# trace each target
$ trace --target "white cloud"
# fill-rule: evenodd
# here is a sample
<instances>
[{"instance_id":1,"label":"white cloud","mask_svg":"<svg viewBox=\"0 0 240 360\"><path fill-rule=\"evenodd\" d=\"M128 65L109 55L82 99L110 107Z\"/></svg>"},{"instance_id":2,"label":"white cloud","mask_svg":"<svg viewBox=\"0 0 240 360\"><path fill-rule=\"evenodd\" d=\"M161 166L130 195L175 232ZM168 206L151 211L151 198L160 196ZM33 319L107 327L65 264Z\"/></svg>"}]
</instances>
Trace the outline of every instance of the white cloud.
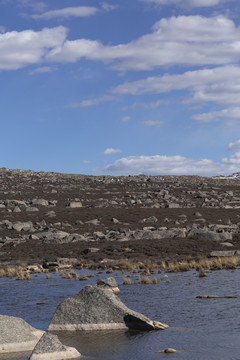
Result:
<instances>
[{"instance_id":1,"label":"white cloud","mask_svg":"<svg viewBox=\"0 0 240 360\"><path fill-rule=\"evenodd\" d=\"M121 71L132 70L151 70L157 67L179 65L191 66L202 65L224 65L238 62L240 58L240 30L233 21L221 16L210 18L199 16L179 16L160 20L153 27L153 31L132 42L111 46L105 46L99 41L86 39L66 40L66 28L60 42L57 36L55 42L52 46L45 45L41 46L41 42L49 42L49 33L55 29L44 29L38 33L30 30L0 34L0 69L10 69L12 61L7 61L13 57L16 63L18 58L27 59L20 62L15 68L38 62L42 57L42 51L44 46L44 60L52 62L75 62L83 58L90 60L111 63L113 68ZM37 16L49 18L57 16L77 16L84 15L84 8L86 17L98 10L91 7L76 7L50 11ZM38 34L42 34L40 43L36 38ZM8 58L3 66L2 58ZM25 45L24 36L28 46L21 46ZM31 48L30 44L32 37L33 39ZM197 96L202 97L201 92ZM39 48L41 53L38 53Z\"/></svg>"},{"instance_id":2,"label":"white cloud","mask_svg":"<svg viewBox=\"0 0 240 360\"><path fill-rule=\"evenodd\" d=\"M131 120L131 117L129 116L125 116L120 120L123 122L127 122Z\"/></svg>"},{"instance_id":3,"label":"white cloud","mask_svg":"<svg viewBox=\"0 0 240 360\"><path fill-rule=\"evenodd\" d=\"M135 102L130 106L129 107L129 108L134 109L138 107L142 107L146 108L155 109L163 104L165 104L169 103L169 101L163 100L156 100L158 101L148 102Z\"/></svg>"},{"instance_id":4,"label":"white cloud","mask_svg":"<svg viewBox=\"0 0 240 360\"><path fill-rule=\"evenodd\" d=\"M103 174L104 173L123 175L135 175L139 174L160 175L200 175L204 176L223 175L231 174L240 170L240 151L229 158L222 158L219 163L208 159L201 159L187 158L179 155L173 156L153 155L155 156L131 156L120 159L102 169Z\"/></svg>"},{"instance_id":5,"label":"white cloud","mask_svg":"<svg viewBox=\"0 0 240 360\"><path fill-rule=\"evenodd\" d=\"M31 30L27 30L19 32L15 31L5 33L0 35L0 70L15 70L32 64L36 64L44 60L46 55L49 50L62 45L66 37L67 29L61 26L49 29L45 28L38 32Z\"/></svg>"},{"instance_id":6,"label":"white cloud","mask_svg":"<svg viewBox=\"0 0 240 360\"><path fill-rule=\"evenodd\" d=\"M145 125L149 126L158 127L156 128L160 128L165 124L161 121L158 121L148 120L144 122Z\"/></svg>"},{"instance_id":7,"label":"white cloud","mask_svg":"<svg viewBox=\"0 0 240 360\"><path fill-rule=\"evenodd\" d=\"M120 149L108 148L102 153L105 155L111 155L121 152L121 150Z\"/></svg>"},{"instance_id":8,"label":"white cloud","mask_svg":"<svg viewBox=\"0 0 240 360\"><path fill-rule=\"evenodd\" d=\"M235 62L240 59L240 29L235 26L234 22L222 16L210 18L199 16L180 16L166 19L162 19L153 26L153 32L143 36L136 40L126 44L121 44L114 46L104 46L101 42L92 40L81 39L70 41L66 41L63 46L54 51L49 54L48 60L53 61L60 61L75 62L83 57L93 60L98 60L106 62L118 61L112 67L118 70L150 70L160 66L181 65L205 65L212 64L221 65Z\"/></svg>"},{"instance_id":9,"label":"white cloud","mask_svg":"<svg viewBox=\"0 0 240 360\"><path fill-rule=\"evenodd\" d=\"M240 140L235 141L237 142L230 142L228 148L228 150L230 150L233 151L231 150L237 151L235 150L240 150Z\"/></svg>"},{"instance_id":10,"label":"white cloud","mask_svg":"<svg viewBox=\"0 0 240 360\"><path fill-rule=\"evenodd\" d=\"M40 67L35 69L31 71L30 70L30 75L31 75L42 73L46 73L51 72L55 70L56 69L48 66L42 66L44 67Z\"/></svg>"},{"instance_id":11,"label":"white cloud","mask_svg":"<svg viewBox=\"0 0 240 360\"><path fill-rule=\"evenodd\" d=\"M105 95L100 97L92 99L84 100L78 103L73 103L68 106L69 107L74 108L81 107L85 107L97 105L99 104L107 101L111 101L116 99L115 96L109 95Z\"/></svg>"},{"instance_id":12,"label":"white cloud","mask_svg":"<svg viewBox=\"0 0 240 360\"><path fill-rule=\"evenodd\" d=\"M240 107L236 107L234 108L230 108L219 111L212 112L200 114L196 114L192 116L192 119L198 122L201 122L205 123L213 121L226 120L240 120Z\"/></svg>"},{"instance_id":13,"label":"white cloud","mask_svg":"<svg viewBox=\"0 0 240 360\"><path fill-rule=\"evenodd\" d=\"M0 33L4 33L6 29L5 27L0 25Z\"/></svg>"},{"instance_id":14,"label":"white cloud","mask_svg":"<svg viewBox=\"0 0 240 360\"><path fill-rule=\"evenodd\" d=\"M81 6L77 6L79 7L69 7L61 9L53 10L45 12L41 14L35 14L31 16L35 19L43 19L47 20L49 19L61 17L65 18L74 17L85 17L93 15L95 15L98 11L99 10L95 7Z\"/></svg>"},{"instance_id":15,"label":"white cloud","mask_svg":"<svg viewBox=\"0 0 240 360\"><path fill-rule=\"evenodd\" d=\"M114 10L118 8L118 5L112 5L105 2L104 1L101 5L102 9L106 11L110 11Z\"/></svg>"},{"instance_id":16,"label":"white cloud","mask_svg":"<svg viewBox=\"0 0 240 360\"><path fill-rule=\"evenodd\" d=\"M207 102L212 101L218 103L235 104L233 103L239 104L240 92L240 67L238 66L229 65L227 66L219 67L211 69L198 70L194 71L188 71L182 74L177 74L171 75L167 74L162 76L149 77L145 79L133 82L127 82L118 86L111 91L115 94L129 94L133 95L166 93L177 90L186 90L190 91L192 95L190 100L187 102Z\"/></svg>"},{"instance_id":17,"label":"white cloud","mask_svg":"<svg viewBox=\"0 0 240 360\"><path fill-rule=\"evenodd\" d=\"M157 5L176 5L180 7L194 8L195 7L208 7L215 6L228 1L232 1L230 0L140 0L140 1L148 3L153 3Z\"/></svg>"}]
</instances>

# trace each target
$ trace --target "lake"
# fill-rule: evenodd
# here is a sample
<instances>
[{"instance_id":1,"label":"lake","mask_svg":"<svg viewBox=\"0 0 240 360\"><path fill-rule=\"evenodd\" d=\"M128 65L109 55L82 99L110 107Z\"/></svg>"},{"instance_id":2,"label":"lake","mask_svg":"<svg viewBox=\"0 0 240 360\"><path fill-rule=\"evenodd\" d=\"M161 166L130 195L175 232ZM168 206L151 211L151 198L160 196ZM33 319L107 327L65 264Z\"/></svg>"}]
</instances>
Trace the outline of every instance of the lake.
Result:
<instances>
[{"instance_id":1,"label":"lake","mask_svg":"<svg viewBox=\"0 0 240 360\"><path fill-rule=\"evenodd\" d=\"M83 360L154 360L171 358L182 360L240 360L240 312L239 308L240 292L240 270L231 271L222 270L207 273L207 277L199 278L198 272L170 273L164 280L162 274L155 275L162 281L155 285L123 285L123 275L119 273L98 275L86 281L77 281L73 279L63 279L56 273L51 274L51 279L47 280L45 274L33 275L31 281L19 281L12 279L0 278L0 314L22 317L26 321L34 327L45 330L58 304L64 299L75 294L88 284L95 284L98 277L114 276L119 284L120 292L119 297L127 306L155 320L166 323L172 327L164 331L105 331L62 333L59 337L64 344L75 347L81 352ZM27 360L30 353L20 353L22 354L0 355L0 360ZM198 299L198 295L238 296L238 298ZM175 355L155 353L169 347L179 350ZM86 270L75 271L83 275Z\"/></svg>"}]
</instances>

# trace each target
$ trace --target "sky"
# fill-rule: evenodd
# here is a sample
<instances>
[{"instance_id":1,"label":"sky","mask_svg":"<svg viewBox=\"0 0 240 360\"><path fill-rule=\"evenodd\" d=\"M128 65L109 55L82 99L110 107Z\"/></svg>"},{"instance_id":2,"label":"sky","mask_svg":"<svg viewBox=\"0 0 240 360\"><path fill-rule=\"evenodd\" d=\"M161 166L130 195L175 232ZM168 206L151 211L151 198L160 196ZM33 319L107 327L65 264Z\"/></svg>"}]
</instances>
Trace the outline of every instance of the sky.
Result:
<instances>
[{"instance_id":1,"label":"sky","mask_svg":"<svg viewBox=\"0 0 240 360\"><path fill-rule=\"evenodd\" d=\"M1 123L0 166L15 169L98 175L135 175L139 174L156 175L200 175L204 176L225 175L240 171L240 0L77 0L0 0L0 119Z\"/></svg>"}]
</instances>

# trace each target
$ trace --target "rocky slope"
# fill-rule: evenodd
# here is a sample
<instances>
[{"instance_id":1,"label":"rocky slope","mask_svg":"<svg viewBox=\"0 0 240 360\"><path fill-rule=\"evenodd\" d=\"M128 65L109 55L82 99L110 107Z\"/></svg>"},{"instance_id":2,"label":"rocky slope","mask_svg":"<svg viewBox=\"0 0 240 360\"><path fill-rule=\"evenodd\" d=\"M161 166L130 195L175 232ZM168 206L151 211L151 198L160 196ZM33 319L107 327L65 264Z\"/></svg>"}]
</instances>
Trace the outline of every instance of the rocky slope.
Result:
<instances>
[{"instance_id":1,"label":"rocky slope","mask_svg":"<svg viewBox=\"0 0 240 360\"><path fill-rule=\"evenodd\" d=\"M194 176L130 176L126 177L94 176L38 172L1 168L0 176L0 260L3 264L24 262L31 264L38 262L48 266L50 262L61 263L68 262L83 264L98 263L115 259L145 260L149 259L159 262L163 260L179 260L214 255L213 251L218 251L217 255L229 255L239 254L240 248L239 226L240 222L240 180L237 176L221 178L205 178Z\"/></svg>"}]
</instances>

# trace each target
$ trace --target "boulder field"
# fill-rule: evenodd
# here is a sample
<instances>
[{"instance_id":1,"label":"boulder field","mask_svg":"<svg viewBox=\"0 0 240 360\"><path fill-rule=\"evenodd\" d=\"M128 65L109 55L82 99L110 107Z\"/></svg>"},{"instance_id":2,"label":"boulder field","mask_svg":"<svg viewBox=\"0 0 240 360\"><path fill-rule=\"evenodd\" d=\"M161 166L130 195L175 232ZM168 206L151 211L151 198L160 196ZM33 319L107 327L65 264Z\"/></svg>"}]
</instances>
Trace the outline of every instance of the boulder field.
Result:
<instances>
[{"instance_id":1,"label":"boulder field","mask_svg":"<svg viewBox=\"0 0 240 360\"><path fill-rule=\"evenodd\" d=\"M3 168L0 171L0 266L15 263L39 264L56 263L60 266L60 258L70 259L68 263L87 267L91 264L100 264L104 261L118 261L123 258L132 261L179 261L204 257L224 251L221 256L228 255L225 250L230 247L235 255L239 255L240 247L240 220L239 216L240 200L240 176L220 178L210 178L195 176L149 176L145 175L116 177L108 176L95 176L14 170Z\"/></svg>"}]
</instances>

